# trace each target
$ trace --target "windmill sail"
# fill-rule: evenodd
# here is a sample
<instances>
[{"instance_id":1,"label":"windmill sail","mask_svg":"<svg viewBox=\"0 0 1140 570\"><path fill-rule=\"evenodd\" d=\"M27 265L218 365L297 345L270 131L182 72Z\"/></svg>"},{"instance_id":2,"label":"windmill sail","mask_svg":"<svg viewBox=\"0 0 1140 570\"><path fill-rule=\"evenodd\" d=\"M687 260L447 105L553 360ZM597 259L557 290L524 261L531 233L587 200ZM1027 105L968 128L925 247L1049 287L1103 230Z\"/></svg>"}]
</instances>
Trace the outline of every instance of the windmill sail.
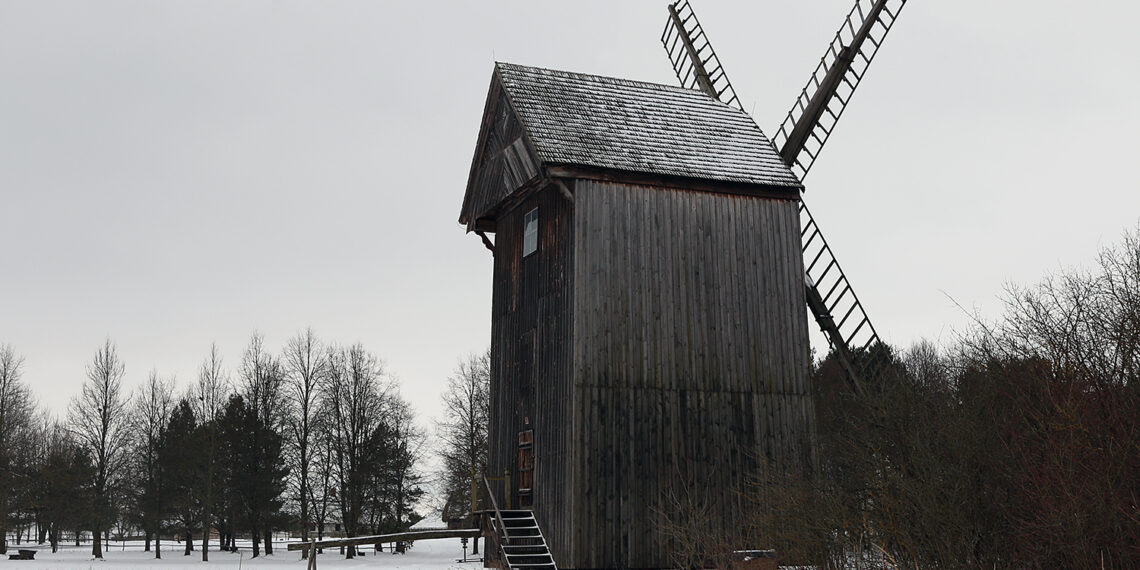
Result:
<instances>
[{"instance_id":1,"label":"windmill sail","mask_svg":"<svg viewBox=\"0 0 1140 570\"><path fill-rule=\"evenodd\" d=\"M668 6L670 15L662 35L661 40L682 86L686 88L698 88L713 98L743 110L742 106L717 56L687 0L680 0Z\"/></svg>"},{"instance_id":2,"label":"windmill sail","mask_svg":"<svg viewBox=\"0 0 1140 570\"><path fill-rule=\"evenodd\" d=\"M773 141L785 162L802 181L829 136L906 0L857 0L854 6ZM805 266L805 290L808 307L827 338L853 390L860 392L862 380L874 374L878 361L874 351L880 340L867 314L810 212L801 200L801 240ZM682 87L700 89L711 97L744 110L709 40L687 0L680 0L669 6L670 15L661 39Z\"/></svg>"},{"instance_id":3,"label":"windmill sail","mask_svg":"<svg viewBox=\"0 0 1140 570\"><path fill-rule=\"evenodd\" d=\"M907 0L857 0L836 34L790 111L774 136L774 141L783 159L802 180L813 165L847 105Z\"/></svg>"},{"instance_id":4,"label":"windmill sail","mask_svg":"<svg viewBox=\"0 0 1140 570\"><path fill-rule=\"evenodd\" d=\"M883 355L876 351L880 340L866 312L805 203L801 200L800 209L802 250L804 255L807 305L826 336L834 354L847 375L854 391L860 392L861 380L874 375Z\"/></svg>"}]
</instances>

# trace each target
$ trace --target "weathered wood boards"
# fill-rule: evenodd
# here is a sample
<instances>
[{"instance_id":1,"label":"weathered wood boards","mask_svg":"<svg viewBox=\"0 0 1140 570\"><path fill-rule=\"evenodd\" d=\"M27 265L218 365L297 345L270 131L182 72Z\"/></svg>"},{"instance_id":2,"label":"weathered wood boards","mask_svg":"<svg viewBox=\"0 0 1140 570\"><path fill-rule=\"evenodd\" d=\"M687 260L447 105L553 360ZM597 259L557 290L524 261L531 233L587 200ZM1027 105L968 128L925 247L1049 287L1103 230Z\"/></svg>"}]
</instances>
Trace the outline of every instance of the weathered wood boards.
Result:
<instances>
[{"instance_id":1,"label":"weathered wood boards","mask_svg":"<svg viewBox=\"0 0 1140 570\"><path fill-rule=\"evenodd\" d=\"M617 563L633 567L668 566L659 520L675 507L668 497L692 492L713 503L714 520L730 522L740 515L739 492L762 460L793 468L809 463L813 414L809 396L807 321L803 308L802 261L799 252L797 205L795 201L578 180L575 186L573 296L574 460L570 466L573 482L574 566L601 567Z\"/></svg>"},{"instance_id":2,"label":"weathered wood boards","mask_svg":"<svg viewBox=\"0 0 1140 570\"><path fill-rule=\"evenodd\" d=\"M356 545L361 545L432 539L474 537L479 536L481 531L477 529L442 529L438 530L412 531L401 533L326 540L309 542L291 543L287 545L287 551L300 551L307 550L312 546L320 548L326 548Z\"/></svg>"}]
</instances>

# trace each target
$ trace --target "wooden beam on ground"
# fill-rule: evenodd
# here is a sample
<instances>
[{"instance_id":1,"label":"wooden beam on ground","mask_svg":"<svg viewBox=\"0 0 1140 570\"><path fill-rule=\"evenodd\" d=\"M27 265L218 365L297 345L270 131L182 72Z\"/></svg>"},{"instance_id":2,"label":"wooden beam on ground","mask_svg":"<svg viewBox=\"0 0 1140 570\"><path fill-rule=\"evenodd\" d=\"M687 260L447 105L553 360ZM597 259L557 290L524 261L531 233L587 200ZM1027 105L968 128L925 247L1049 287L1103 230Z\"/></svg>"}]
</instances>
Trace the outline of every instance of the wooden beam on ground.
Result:
<instances>
[{"instance_id":1,"label":"wooden beam on ground","mask_svg":"<svg viewBox=\"0 0 1140 570\"><path fill-rule=\"evenodd\" d=\"M306 550L312 545L319 548L323 548L396 542L448 538L478 537L482 531L475 529L439 529L435 530L413 531L399 533L317 541L291 543L287 545L287 551L293 551Z\"/></svg>"}]
</instances>

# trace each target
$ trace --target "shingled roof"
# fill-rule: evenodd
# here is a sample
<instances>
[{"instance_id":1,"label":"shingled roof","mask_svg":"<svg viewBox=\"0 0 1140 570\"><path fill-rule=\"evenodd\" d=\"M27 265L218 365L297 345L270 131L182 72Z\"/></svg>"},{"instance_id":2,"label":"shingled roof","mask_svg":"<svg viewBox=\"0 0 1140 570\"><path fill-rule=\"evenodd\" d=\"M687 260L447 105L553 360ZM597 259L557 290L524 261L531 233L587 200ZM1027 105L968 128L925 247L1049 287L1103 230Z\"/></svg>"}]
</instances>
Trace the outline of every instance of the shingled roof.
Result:
<instances>
[{"instance_id":1,"label":"shingled roof","mask_svg":"<svg viewBox=\"0 0 1140 570\"><path fill-rule=\"evenodd\" d=\"M542 162L590 166L647 173L778 186L800 186L800 182L784 164L771 143L746 113L692 89L502 63L495 67L511 101L520 116Z\"/></svg>"},{"instance_id":2,"label":"shingled roof","mask_svg":"<svg viewBox=\"0 0 1140 570\"><path fill-rule=\"evenodd\" d=\"M467 196L460 221L467 221L491 203L470 204L478 166L490 148L484 149L492 123L506 121L496 94L501 92L518 121L521 138L528 142L526 156L517 148L512 151L509 139L501 142L516 159L507 161L507 178L527 178L547 166L573 166L771 187L800 188L802 184L780 158L770 141L747 114L693 89L503 63L497 63Z\"/></svg>"}]
</instances>

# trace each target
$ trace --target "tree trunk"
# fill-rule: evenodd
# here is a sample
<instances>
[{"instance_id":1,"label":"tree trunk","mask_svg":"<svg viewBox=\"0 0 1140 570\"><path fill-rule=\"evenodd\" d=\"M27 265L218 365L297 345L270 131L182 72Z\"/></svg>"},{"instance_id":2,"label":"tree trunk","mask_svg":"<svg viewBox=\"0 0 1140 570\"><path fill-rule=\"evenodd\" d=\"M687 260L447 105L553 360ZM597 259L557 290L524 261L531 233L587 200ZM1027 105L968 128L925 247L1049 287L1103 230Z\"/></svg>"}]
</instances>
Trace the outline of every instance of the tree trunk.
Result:
<instances>
[{"instance_id":1,"label":"tree trunk","mask_svg":"<svg viewBox=\"0 0 1140 570\"><path fill-rule=\"evenodd\" d=\"M193 539L192 534L189 528L185 529L184 538L185 543L184 548L184 556L189 556L193 549Z\"/></svg>"},{"instance_id":2,"label":"tree trunk","mask_svg":"<svg viewBox=\"0 0 1140 570\"><path fill-rule=\"evenodd\" d=\"M93 530L93 537L92 554L95 559L103 559L102 544L103 534L101 529L96 526Z\"/></svg>"},{"instance_id":3,"label":"tree trunk","mask_svg":"<svg viewBox=\"0 0 1140 570\"><path fill-rule=\"evenodd\" d=\"M305 481L305 475L306 469L302 469L301 481L300 498L301 542L308 542L309 530L309 522L307 494L307 485ZM308 549L302 551L302 559L307 559L309 554Z\"/></svg>"},{"instance_id":4,"label":"tree trunk","mask_svg":"<svg viewBox=\"0 0 1140 570\"><path fill-rule=\"evenodd\" d=\"M57 528L52 528L49 530L50 544L51 542L52 553L58 553L59 533Z\"/></svg>"},{"instance_id":5,"label":"tree trunk","mask_svg":"<svg viewBox=\"0 0 1140 570\"><path fill-rule=\"evenodd\" d=\"M155 551L154 549L156 559L161 559L160 538L159 534L156 531L155 536Z\"/></svg>"},{"instance_id":6,"label":"tree trunk","mask_svg":"<svg viewBox=\"0 0 1140 570\"><path fill-rule=\"evenodd\" d=\"M208 562L208 547L210 535L210 526L208 523L208 518L204 517L203 523L202 542L201 546L202 556L202 562Z\"/></svg>"},{"instance_id":7,"label":"tree trunk","mask_svg":"<svg viewBox=\"0 0 1140 570\"><path fill-rule=\"evenodd\" d=\"M255 525L251 533L252 544L253 552L252 557L255 558L260 555L260 534L258 530Z\"/></svg>"},{"instance_id":8,"label":"tree trunk","mask_svg":"<svg viewBox=\"0 0 1140 570\"><path fill-rule=\"evenodd\" d=\"M272 531L269 527L265 531L265 555L273 555L272 535Z\"/></svg>"},{"instance_id":9,"label":"tree trunk","mask_svg":"<svg viewBox=\"0 0 1140 570\"><path fill-rule=\"evenodd\" d=\"M210 522L211 514L210 510L212 489L211 481L212 475L208 473L207 475L206 490L203 510L202 523L202 540L201 549L203 562L208 562L208 547L211 527Z\"/></svg>"},{"instance_id":10,"label":"tree trunk","mask_svg":"<svg viewBox=\"0 0 1140 570\"><path fill-rule=\"evenodd\" d=\"M144 552L151 552L152 533L149 531L145 531L145 541Z\"/></svg>"}]
</instances>

